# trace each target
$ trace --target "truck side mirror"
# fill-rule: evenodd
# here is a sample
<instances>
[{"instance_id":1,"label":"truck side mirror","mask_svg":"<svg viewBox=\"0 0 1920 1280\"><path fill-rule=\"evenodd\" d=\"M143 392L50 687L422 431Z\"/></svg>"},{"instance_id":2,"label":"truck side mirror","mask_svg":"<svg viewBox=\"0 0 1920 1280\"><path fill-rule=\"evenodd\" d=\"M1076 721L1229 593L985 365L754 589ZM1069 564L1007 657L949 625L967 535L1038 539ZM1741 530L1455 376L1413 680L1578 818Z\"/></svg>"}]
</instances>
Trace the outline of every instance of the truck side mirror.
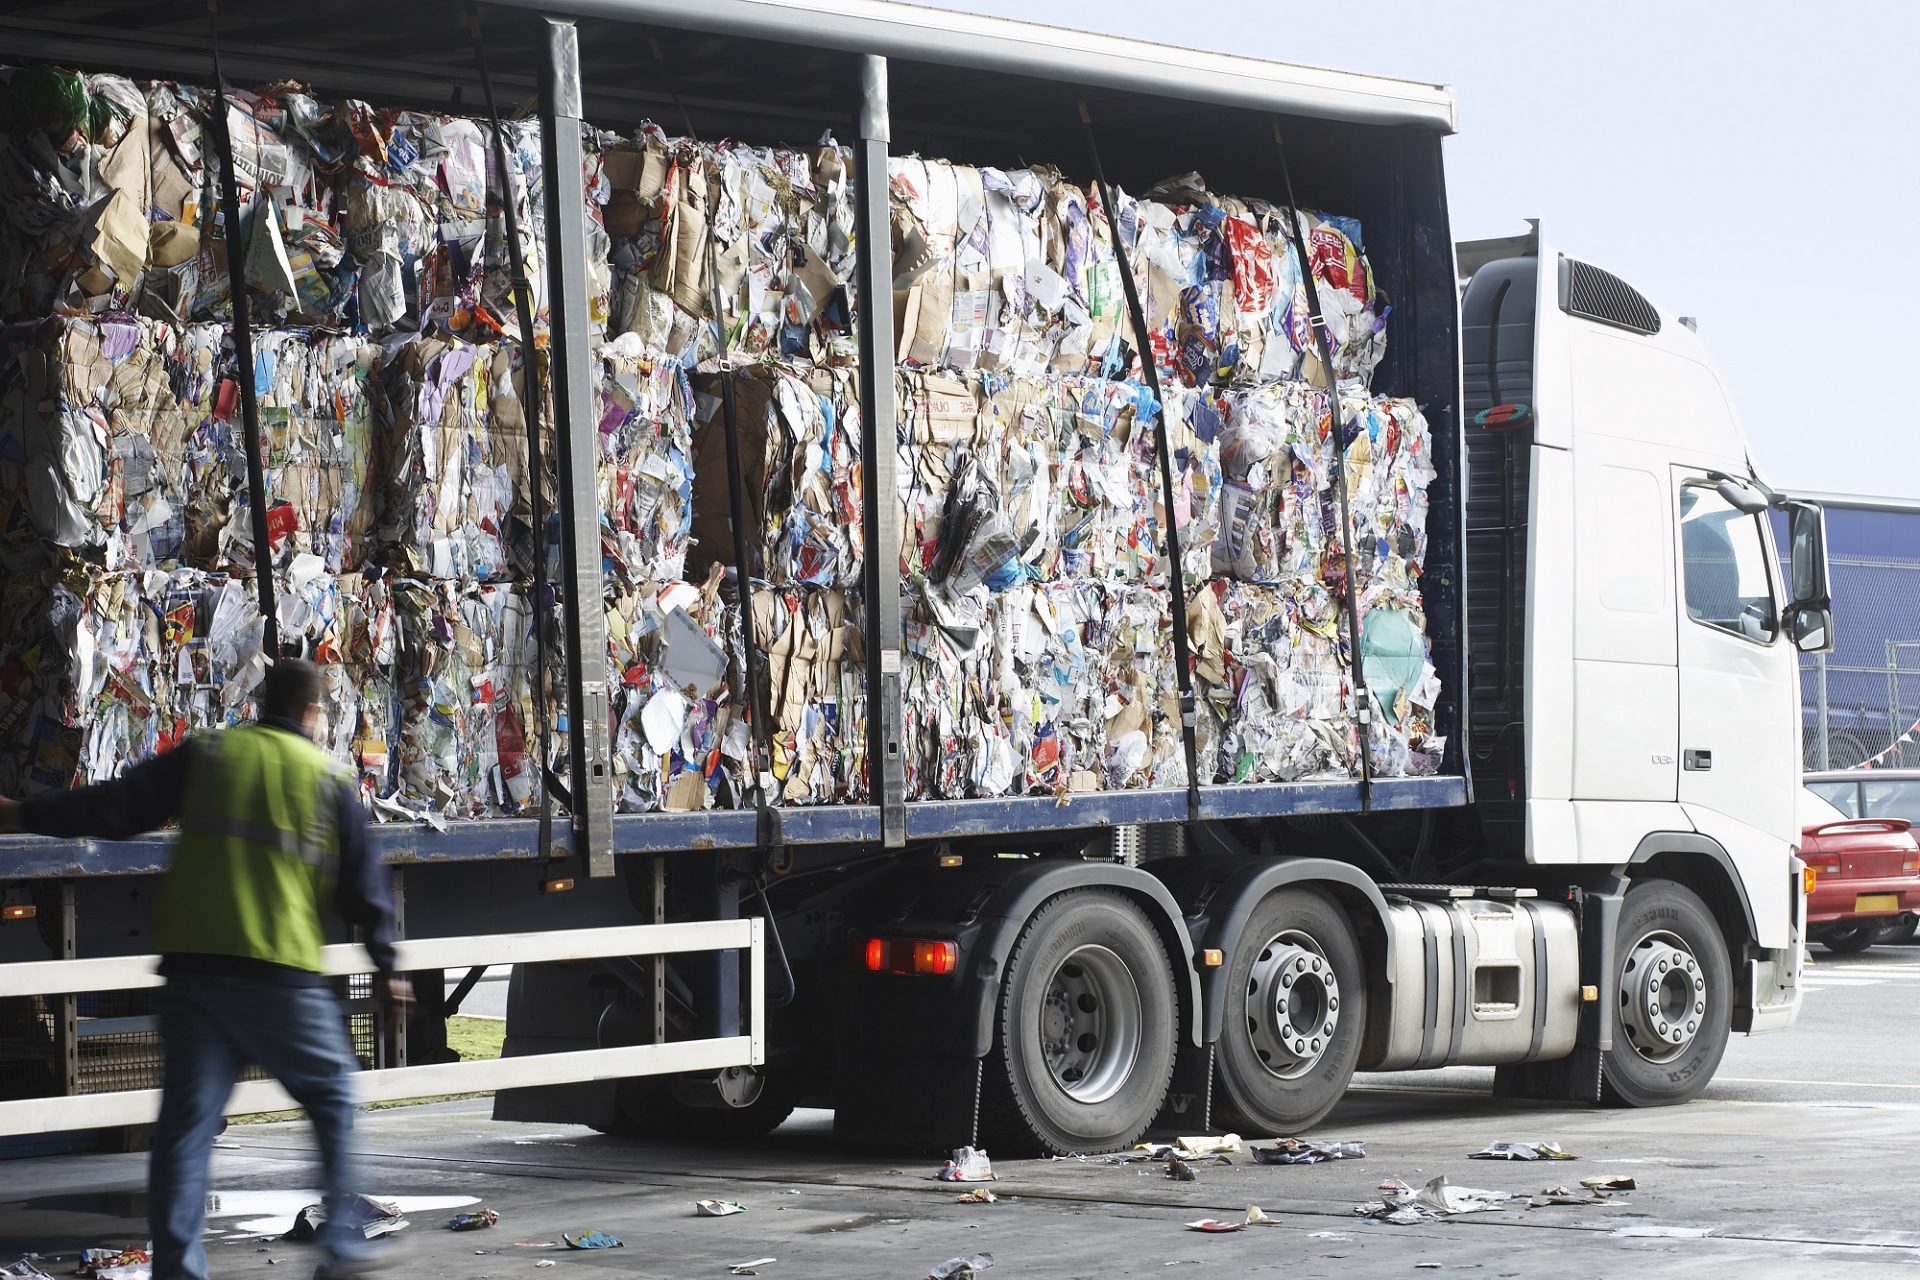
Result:
<instances>
[{"instance_id":1,"label":"truck side mirror","mask_svg":"<svg viewBox=\"0 0 1920 1280\"><path fill-rule=\"evenodd\" d=\"M1787 630L1797 650L1804 653L1829 653L1834 647L1831 608L1824 606L1806 605L1790 608L1787 621Z\"/></svg>"},{"instance_id":2,"label":"truck side mirror","mask_svg":"<svg viewBox=\"0 0 1920 1280\"><path fill-rule=\"evenodd\" d=\"M1815 653L1831 652L1834 646L1829 569L1824 530L1824 511L1818 505L1795 501L1784 504L1789 518L1789 560L1791 604L1788 609L1789 632L1800 652Z\"/></svg>"}]
</instances>

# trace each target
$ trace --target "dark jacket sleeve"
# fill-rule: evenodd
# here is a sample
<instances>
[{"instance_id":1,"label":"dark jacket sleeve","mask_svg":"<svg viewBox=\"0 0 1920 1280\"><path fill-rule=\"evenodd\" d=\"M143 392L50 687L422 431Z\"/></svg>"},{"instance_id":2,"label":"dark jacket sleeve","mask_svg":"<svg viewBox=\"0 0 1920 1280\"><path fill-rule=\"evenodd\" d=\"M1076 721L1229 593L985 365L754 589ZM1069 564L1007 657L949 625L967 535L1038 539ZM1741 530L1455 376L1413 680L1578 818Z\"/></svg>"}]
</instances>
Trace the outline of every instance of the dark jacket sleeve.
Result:
<instances>
[{"instance_id":1,"label":"dark jacket sleeve","mask_svg":"<svg viewBox=\"0 0 1920 1280\"><path fill-rule=\"evenodd\" d=\"M394 906L387 871L369 847L364 809L351 782L340 786L337 825L339 844L339 867L336 906L341 916L349 923L361 929L368 954L382 975L390 974L394 967L396 926Z\"/></svg>"},{"instance_id":2,"label":"dark jacket sleeve","mask_svg":"<svg viewBox=\"0 0 1920 1280\"><path fill-rule=\"evenodd\" d=\"M48 836L126 839L156 830L177 816L196 746L191 740L129 769L116 779L72 790L42 793L20 802L19 819L21 830Z\"/></svg>"}]
</instances>

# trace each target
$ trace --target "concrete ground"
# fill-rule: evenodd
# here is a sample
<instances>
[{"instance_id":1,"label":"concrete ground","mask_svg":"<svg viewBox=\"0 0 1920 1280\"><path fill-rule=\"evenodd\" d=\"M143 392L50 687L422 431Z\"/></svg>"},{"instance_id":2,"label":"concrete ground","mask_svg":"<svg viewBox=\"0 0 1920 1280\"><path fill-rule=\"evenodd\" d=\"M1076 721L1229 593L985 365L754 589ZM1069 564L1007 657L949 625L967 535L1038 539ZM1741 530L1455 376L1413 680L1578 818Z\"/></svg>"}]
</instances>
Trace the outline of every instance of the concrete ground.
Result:
<instances>
[{"instance_id":1,"label":"concrete ground","mask_svg":"<svg viewBox=\"0 0 1920 1280\"><path fill-rule=\"evenodd\" d=\"M1817 952L1807 1016L1791 1034L1735 1041L1707 1098L1682 1108L1629 1112L1494 1103L1483 1071L1364 1079L1316 1136L1366 1141L1366 1159L1311 1167L1201 1166L1195 1183L1170 1182L1158 1167L1085 1160L995 1161L997 1205L962 1205L925 1162L847 1154L830 1146L826 1113L802 1112L768 1140L722 1149L616 1140L575 1127L493 1124L482 1101L369 1113L358 1135L373 1192L405 1198L412 1226L387 1242L400 1276L532 1280L544 1264L649 1277L727 1276L729 1264L771 1257L761 1276L916 1279L954 1255L992 1252L995 1279L1184 1275L1380 1275L1435 1269L1484 1275L1843 1276L1892 1265L1920 1268L1920 1223L1913 1218L1913 1156L1920 1138L1919 946L1838 958ZM304 1122L233 1127L215 1157L214 1275L266 1278L313 1265L311 1247L270 1239L310 1197L317 1175ZM143 1239L144 1159L136 1155L40 1158L0 1165L0 1265L28 1248L48 1253ZM1372 1223L1349 1214L1388 1175L1417 1184L1439 1173L1462 1185L1530 1193L1597 1174L1631 1174L1641 1189L1605 1206L1506 1209L1409 1227ZM1492 1139L1555 1140L1582 1157L1577 1163L1509 1164L1465 1159ZM499 1227L466 1235L443 1231L442 1221L464 1203L483 1203L502 1213ZM1277 1223L1223 1236L1188 1232L1182 1224L1203 1217L1240 1220L1255 1203ZM594 1227L622 1237L626 1248L589 1254L537 1243ZM694 1217L695 1199L738 1199L749 1212L720 1219Z\"/></svg>"}]
</instances>

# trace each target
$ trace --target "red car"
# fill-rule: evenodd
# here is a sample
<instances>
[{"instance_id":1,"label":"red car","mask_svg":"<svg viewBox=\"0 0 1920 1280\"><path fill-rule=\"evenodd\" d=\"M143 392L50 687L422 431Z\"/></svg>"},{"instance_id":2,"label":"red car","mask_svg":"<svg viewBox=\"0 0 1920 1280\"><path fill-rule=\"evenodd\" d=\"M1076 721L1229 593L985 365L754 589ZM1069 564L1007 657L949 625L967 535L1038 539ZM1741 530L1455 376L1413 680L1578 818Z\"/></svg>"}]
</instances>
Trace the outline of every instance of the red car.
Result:
<instances>
[{"instance_id":1,"label":"red car","mask_svg":"<svg viewBox=\"0 0 1920 1280\"><path fill-rule=\"evenodd\" d=\"M1888 927L1920 911L1920 849L1907 820L1895 818L1853 818L1811 790L1803 789L1801 807L1803 834L1800 857L1817 875L1807 906L1808 935L1834 952L1858 952L1872 945Z\"/></svg>"}]
</instances>

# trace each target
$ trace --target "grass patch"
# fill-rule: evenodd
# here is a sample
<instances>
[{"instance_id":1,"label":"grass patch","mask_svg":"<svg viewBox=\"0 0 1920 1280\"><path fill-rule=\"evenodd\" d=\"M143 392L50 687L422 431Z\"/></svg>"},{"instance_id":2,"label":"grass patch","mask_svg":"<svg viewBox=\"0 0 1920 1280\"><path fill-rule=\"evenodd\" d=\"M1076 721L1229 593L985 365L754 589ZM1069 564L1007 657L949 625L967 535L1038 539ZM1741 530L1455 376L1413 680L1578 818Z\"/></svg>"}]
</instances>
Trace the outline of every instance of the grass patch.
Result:
<instances>
[{"instance_id":1,"label":"grass patch","mask_svg":"<svg viewBox=\"0 0 1920 1280\"><path fill-rule=\"evenodd\" d=\"M447 1019L447 1043L463 1060L492 1059L501 1057L505 1033L505 1019L456 1016Z\"/></svg>"},{"instance_id":2,"label":"grass patch","mask_svg":"<svg viewBox=\"0 0 1920 1280\"><path fill-rule=\"evenodd\" d=\"M505 1024L504 1019L455 1016L447 1020L446 1035L448 1047L462 1060L482 1060L500 1058L504 1044ZM440 1102L491 1097L491 1091L440 1095L414 1099L370 1103L364 1108L369 1111L393 1109ZM305 1118L302 1110L287 1110L232 1117L230 1124L262 1124Z\"/></svg>"}]
</instances>

